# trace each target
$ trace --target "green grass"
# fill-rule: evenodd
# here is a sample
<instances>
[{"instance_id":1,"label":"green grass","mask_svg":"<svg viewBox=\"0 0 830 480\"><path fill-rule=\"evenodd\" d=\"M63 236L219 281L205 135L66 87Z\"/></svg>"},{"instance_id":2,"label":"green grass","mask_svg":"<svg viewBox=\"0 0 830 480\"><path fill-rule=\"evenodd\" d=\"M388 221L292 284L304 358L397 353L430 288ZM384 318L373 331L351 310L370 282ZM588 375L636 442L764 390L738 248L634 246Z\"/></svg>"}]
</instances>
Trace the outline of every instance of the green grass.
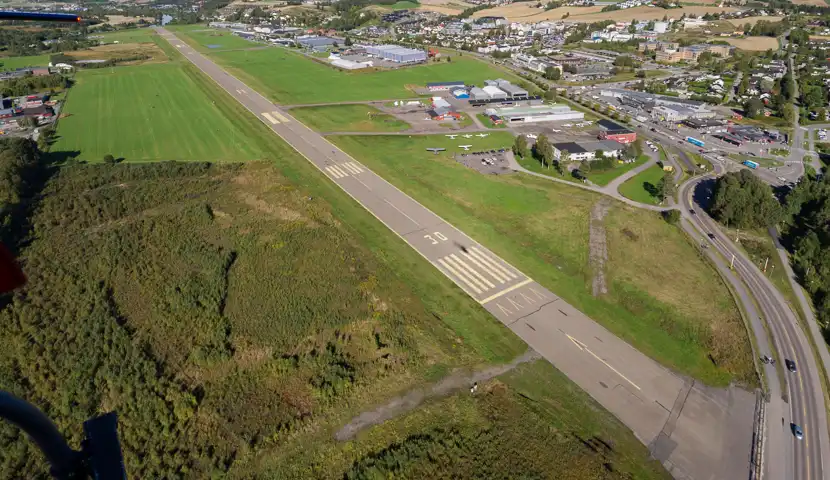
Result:
<instances>
[{"instance_id":1,"label":"green grass","mask_svg":"<svg viewBox=\"0 0 830 480\"><path fill-rule=\"evenodd\" d=\"M415 9L419 7L420 3L416 1L405 0L401 0L387 7L393 10Z\"/></svg>"},{"instance_id":2,"label":"green grass","mask_svg":"<svg viewBox=\"0 0 830 480\"><path fill-rule=\"evenodd\" d=\"M99 33L91 32L89 36L98 36L102 37L100 41L108 44L117 41L120 43L143 43L152 42L154 37L158 36L154 30L150 28L138 28L134 29L127 29L118 31Z\"/></svg>"},{"instance_id":3,"label":"green grass","mask_svg":"<svg viewBox=\"0 0 830 480\"><path fill-rule=\"evenodd\" d=\"M323 132L396 132L406 130L411 127L408 123L368 105L352 104L340 105L309 107L300 107L291 109L290 113L303 123L313 129Z\"/></svg>"},{"instance_id":4,"label":"green grass","mask_svg":"<svg viewBox=\"0 0 830 480\"><path fill-rule=\"evenodd\" d=\"M615 164L614 168L603 171L596 172L592 171L586 174L587 178L593 183L601 186L605 186L613 180L627 172L648 161L649 157L642 154L637 160L632 163Z\"/></svg>"},{"instance_id":5,"label":"green grass","mask_svg":"<svg viewBox=\"0 0 830 480\"><path fill-rule=\"evenodd\" d=\"M77 153L77 158L89 161L100 161L106 153L130 161L174 160L221 161L239 161L261 158L262 152L246 140L246 135L236 121L221 115L203 86L195 81L192 74L194 67L175 64L156 64L83 71L75 75L76 85L71 88L64 112L71 115L60 120L57 133L58 139L50 150Z\"/></svg>"},{"instance_id":6,"label":"green grass","mask_svg":"<svg viewBox=\"0 0 830 480\"><path fill-rule=\"evenodd\" d=\"M508 74L469 56L453 56L451 62L430 63L422 65L391 70L363 72L345 72L310 59L296 52L283 48L266 48L268 49L227 52L208 51L210 57L254 89L278 103L285 104L330 103L345 101L360 101L411 98L418 95L408 87L423 88L430 82L461 80L469 84L482 84L485 79L497 78L516 79ZM203 45L214 42L207 40L207 33L177 30L176 33L193 45L206 52Z\"/></svg>"},{"instance_id":7,"label":"green grass","mask_svg":"<svg viewBox=\"0 0 830 480\"><path fill-rule=\"evenodd\" d=\"M777 148L771 148L773 149L769 149L768 154L778 156L782 156L787 157L790 153L789 149Z\"/></svg>"},{"instance_id":8,"label":"green grass","mask_svg":"<svg viewBox=\"0 0 830 480\"><path fill-rule=\"evenodd\" d=\"M50 55L39 55L35 56L5 57L0 57L0 70L12 70L27 67L44 67L48 66L50 59Z\"/></svg>"},{"instance_id":9,"label":"green grass","mask_svg":"<svg viewBox=\"0 0 830 480\"><path fill-rule=\"evenodd\" d=\"M754 376L746 331L734 303L717 274L699 255L696 249L677 228L667 224L656 214L614 204L609 220L615 227L608 234L617 238L609 248L609 260L614 266L608 273L610 293L605 297L595 298L591 293L592 270L588 264L588 217L599 195L525 175L484 176L464 167L450 158L458 150L442 136L401 137L397 136L336 136L330 138L351 154L388 180L498 254L583 312L661 363L712 384L723 385L734 379L752 384ZM473 149L511 146L512 137L493 133L479 145L475 139ZM430 146L450 147L444 154L432 155L423 150ZM664 272L655 270L655 258L673 268ZM677 276L676 267L685 271Z\"/></svg>"},{"instance_id":10,"label":"green grass","mask_svg":"<svg viewBox=\"0 0 830 480\"><path fill-rule=\"evenodd\" d=\"M652 193L660 181L663 177L665 173L660 166L655 165L639 173L622 184L618 189L619 193L629 199L643 203L656 205L660 203L660 199L652 195Z\"/></svg>"},{"instance_id":11,"label":"green grass","mask_svg":"<svg viewBox=\"0 0 830 480\"><path fill-rule=\"evenodd\" d=\"M578 182L578 180L571 176L567 171L560 175L556 169L551 166L549 169L547 165L543 165L541 161L531 156L523 157L515 156L517 162L523 167L532 172L542 174L549 177L572 182Z\"/></svg>"}]
</instances>

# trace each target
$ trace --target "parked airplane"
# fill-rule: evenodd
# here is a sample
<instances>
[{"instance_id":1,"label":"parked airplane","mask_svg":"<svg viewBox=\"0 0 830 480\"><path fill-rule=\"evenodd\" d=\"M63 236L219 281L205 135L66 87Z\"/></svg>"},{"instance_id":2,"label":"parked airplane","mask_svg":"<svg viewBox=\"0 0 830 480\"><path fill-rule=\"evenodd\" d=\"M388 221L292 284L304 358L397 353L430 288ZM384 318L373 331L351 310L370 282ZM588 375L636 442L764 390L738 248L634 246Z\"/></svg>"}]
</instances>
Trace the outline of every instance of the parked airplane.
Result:
<instances>
[{"instance_id":1,"label":"parked airplane","mask_svg":"<svg viewBox=\"0 0 830 480\"><path fill-rule=\"evenodd\" d=\"M488 133L481 133L483 134L478 134L475 136L481 137L483 138L488 136L490 134Z\"/></svg>"},{"instance_id":2,"label":"parked airplane","mask_svg":"<svg viewBox=\"0 0 830 480\"><path fill-rule=\"evenodd\" d=\"M470 138L473 136L469 134L463 134L465 135L461 135L465 138Z\"/></svg>"},{"instance_id":3,"label":"parked airplane","mask_svg":"<svg viewBox=\"0 0 830 480\"><path fill-rule=\"evenodd\" d=\"M450 134L444 136L451 138L449 139L454 139L459 135L448 135Z\"/></svg>"},{"instance_id":4,"label":"parked airplane","mask_svg":"<svg viewBox=\"0 0 830 480\"><path fill-rule=\"evenodd\" d=\"M461 148L467 151L473 146L471 145L459 145L459 148Z\"/></svg>"},{"instance_id":5,"label":"parked airplane","mask_svg":"<svg viewBox=\"0 0 830 480\"><path fill-rule=\"evenodd\" d=\"M525 136L530 139L536 139L539 137L535 134L526 134Z\"/></svg>"},{"instance_id":6,"label":"parked airplane","mask_svg":"<svg viewBox=\"0 0 830 480\"><path fill-rule=\"evenodd\" d=\"M556 129L552 129L550 130L554 133L559 133L562 131L560 130Z\"/></svg>"},{"instance_id":7,"label":"parked airplane","mask_svg":"<svg viewBox=\"0 0 830 480\"><path fill-rule=\"evenodd\" d=\"M432 152L433 152L436 156L439 152L447 150L444 148L438 148L433 147L429 148L426 148L426 150Z\"/></svg>"}]
</instances>

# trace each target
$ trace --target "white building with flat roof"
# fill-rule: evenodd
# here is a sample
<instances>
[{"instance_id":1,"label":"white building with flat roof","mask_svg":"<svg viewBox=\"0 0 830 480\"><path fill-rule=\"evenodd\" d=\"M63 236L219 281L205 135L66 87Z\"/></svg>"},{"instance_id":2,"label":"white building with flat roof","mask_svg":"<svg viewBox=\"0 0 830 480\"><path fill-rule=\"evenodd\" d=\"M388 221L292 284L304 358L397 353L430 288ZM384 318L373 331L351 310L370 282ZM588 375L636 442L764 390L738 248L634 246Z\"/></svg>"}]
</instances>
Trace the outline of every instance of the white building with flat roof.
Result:
<instances>
[{"instance_id":1,"label":"white building with flat roof","mask_svg":"<svg viewBox=\"0 0 830 480\"><path fill-rule=\"evenodd\" d=\"M584 119L584 113L572 110L566 105L552 104L554 105L536 105L516 107L498 107L486 109L485 114L502 118L507 123L524 123L552 121L580 120Z\"/></svg>"}]
</instances>

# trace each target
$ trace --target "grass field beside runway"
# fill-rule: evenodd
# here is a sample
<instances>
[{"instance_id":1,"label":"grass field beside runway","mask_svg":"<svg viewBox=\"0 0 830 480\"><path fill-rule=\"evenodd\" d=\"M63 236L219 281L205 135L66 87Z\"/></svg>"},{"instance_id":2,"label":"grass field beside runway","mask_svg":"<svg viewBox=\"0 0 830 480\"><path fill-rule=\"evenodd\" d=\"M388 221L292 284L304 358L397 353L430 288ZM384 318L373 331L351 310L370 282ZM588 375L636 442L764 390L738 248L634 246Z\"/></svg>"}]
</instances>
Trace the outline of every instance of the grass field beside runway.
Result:
<instances>
[{"instance_id":1,"label":"grass field beside runway","mask_svg":"<svg viewBox=\"0 0 830 480\"><path fill-rule=\"evenodd\" d=\"M656 205L660 203L660 199L653 195L659 183L665 174L662 168L657 165L650 167L624 182L618 189L619 193L632 200L643 203Z\"/></svg>"},{"instance_id":2,"label":"grass field beside runway","mask_svg":"<svg viewBox=\"0 0 830 480\"><path fill-rule=\"evenodd\" d=\"M407 137L387 136L360 137L339 136L328 137L366 165L551 290L649 356L670 367L714 385L724 385L734 380L755 384L749 342L739 313L722 281L680 230L665 223L657 214L614 203L605 221L609 242L606 275L609 293L596 299L591 293L593 270L589 263L589 213L601 196L526 175L485 176L464 167L449 157L459 149L442 136ZM471 139L472 150L511 146L511 136L492 135L479 144ZM434 156L423 150L428 146L448 146L448 153Z\"/></svg>"},{"instance_id":3,"label":"grass field beside runway","mask_svg":"<svg viewBox=\"0 0 830 480\"><path fill-rule=\"evenodd\" d=\"M136 28L134 29L127 29L109 32L103 32L99 33L95 32L90 32L90 37L100 37L100 41L107 44L115 42L124 43L144 43L153 42L153 38L157 35L154 29L148 28Z\"/></svg>"},{"instance_id":4,"label":"grass field beside runway","mask_svg":"<svg viewBox=\"0 0 830 480\"><path fill-rule=\"evenodd\" d=\"M310 59L295 51L286 48L276 47L254 50L225 52L208 50L205 46L214 42L215 38L208 32L195 31L200 29L192 27L171 29L175 34L200 51L209 54L210 58L221 65L251 87L277 103L284 104L331 103L343 101L360 101L407 98L417 95L410 87L424 88L428 82L462 81L468 84L483 85L484 80L499 78L518 81L515 76L469 56L452 56L449 62L445 61L389 70L347 72ZM257 44L238 39L251 47Z\"/></svg>"},{"instance_id":5,"label":"grass field beside runway","mask_svg":"<svg viewBox=\"0 0 830 480\"><path fill-rule=\"evenodd\" d=\"M384 113L372 106L361 104L346 104L325 106L293 108L289 113L310 128L322 132L397 132L407 130L411 126L406 122L392 115Z\"/></svg>"},{"instance_id":6,"label":"grass field beside runway","mask_svg":"<svg viewBox=\"0 0 830 480\"><path fill-rule=\"evenodd\" d=\"M82 71L77 74L63 112L69 116L60 119L57 132L57 142L51 147L51 152L78 152L78 159L96 162L107 154L130 161L177 160L210 161L241 161L260 158L261 151L246 141L246 133L240 129L237 122L221 114L203 84L199 85L192 75L193 67L174 64L155 64L130 67L120 67Z\"/></svg>"},{"instance_id":7,"label":"grass field beside runway","mask_svg":"<svg viewBox=\"0 0 830 480\"><path fill-rule=\"evenodd\" d=\"M266 46L261 43L250 41L233 34L229 29L211 29L203 24L192 24L194 25L171 26L167 28L180 38L185 37L191 40L190 44L200 52L206 52Z\"/></svg>"}]
</instances>

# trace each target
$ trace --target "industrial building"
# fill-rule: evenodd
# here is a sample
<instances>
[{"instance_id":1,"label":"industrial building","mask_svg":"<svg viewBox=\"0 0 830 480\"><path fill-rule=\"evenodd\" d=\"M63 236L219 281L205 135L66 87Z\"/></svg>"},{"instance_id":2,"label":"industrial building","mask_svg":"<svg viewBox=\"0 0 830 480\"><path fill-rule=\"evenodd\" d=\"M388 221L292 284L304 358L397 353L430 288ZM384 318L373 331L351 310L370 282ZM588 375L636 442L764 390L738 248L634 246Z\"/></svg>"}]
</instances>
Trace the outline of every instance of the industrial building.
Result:
<instances>
[{"instance_id":1,"label":"industrial building","mask_svg":"<svg viewBox=\"0 0 830 480\"><path fill-rule=\"evenodd\" d=\"M554 153L554 157L559 160L562 156L563 152L568 151L568 160L573 161L577 161L592 160L596 159L596 152L601 151L604 157L618 157L625 147L618 142L610 140L602 140L604 141L570 142L556 143L552 145Z\"/></svg>"},{"instance_id":2,"label":"industrial building","mask_svg":"<svg viewBox=\"0 0 830 480\"><path fill-rule=\"evenodd\" d=\"M655 60L659 62L672 63L687 60L692 62L696 62L702 53L707 52L723 57L727 57L732 54L734 47L727 45L705 44L694 45L682 47L678 49L670 49L658 50L656 54Z\"/></svg>"},{"instance_id":3,"label":"industrial building","mask_svg":"<svg viewBox=\"0 0 830 480\"><path fill-rule=\"evenodd\" d=\"M313 35L308 35L306 36L300 36L295 39L301 47L321 51L326 50L339 42L333 38Z\"/></svg>"},{"instance_id":4,"label":"industrial building","mask_svg":"<svg viewBox=\"0 0 830 480\"><path fill-rule=\"evenodd\" d=\"M508 99L508 94L496 86L488 85L481 90L487 95L489 99L504 100Z\"/></svg>"},{"instance_id":5,"label":"industrial building","mask_svg":"<svg viewBox=\"0 0 830 480\"><path fill-rule=\"evenodd\" d=\"M612 140L624 144L632 143L636 141L637 137L636 133L618 124L609 120L601 120L597 123L601 130L599 136L600 139L605 140Z\"/></svg>"},{"instance_id":6,"label":"industrial building","mask_svg":"<svg viewBox=\"0 0 830 480\"><path fill-rule=\"evenodd\" d=\"M452 95L456 98L461 99L469 99L470 97L469 91L465 88L455 88L450 91Z\"/></svg>"},{"instance_id":7,"label":"industrial building","mask_svg":"<svg viewBox=\"0 0 830 480\"><path fill-rule=\"evenodd\" d=\"M456 88L464 88L466 84L462 81L449 81L447 82L435 82L427 83L427 87L429 91L447 91L452 90Z\"/></svg>"},{"instance_id":8,"label":"industrial building","mask_svg":"<svg viewBox=\"0 0 830 480\"><path fill-rule=\"evenodd\" d=\"M348 70L354 70L372 67L373 63L372 61L356 62L351 60L345 59L338 57L334 57L331 63L334 66Z\"/></svg>"},{"instance_id":9,"label":"industrial building","mask_svg":"<svg viewBox=\"0 0 830 480\"><path fill-rule=\"evenodd\" d=\"M427 60L427 52L420 50L412 49L395 45L370 45L365 47L366 53L377 57L397 63L412 63L423 62Z\"/></svg>"},{"instance_id":10,"label":"industrial building","mask_svg":"<svg viewBox=\"0 0 830 480\"><path fill-rule=\"evenodd\" d=\"M489 116L496 116L503 119L507 123L525 123L550 121L580 120L584 119L584 113L571 110L569 106L553 104L554 105L536 105L520 107L498 107L485 110L485 114Z\"/></svg>"},{"instance_id":11,"label":"industrial building","mask_svg":"<svg viewBox=\"0 0 830 480\"><path fill-rule=\"evenodd\" d=\"M701 106L669 105L657 105L652 108L651 113L652 118L656 120L674 122L680 122L689 119L705 119L715 117L716 113Z\"/></svg>"}]
</instances>

